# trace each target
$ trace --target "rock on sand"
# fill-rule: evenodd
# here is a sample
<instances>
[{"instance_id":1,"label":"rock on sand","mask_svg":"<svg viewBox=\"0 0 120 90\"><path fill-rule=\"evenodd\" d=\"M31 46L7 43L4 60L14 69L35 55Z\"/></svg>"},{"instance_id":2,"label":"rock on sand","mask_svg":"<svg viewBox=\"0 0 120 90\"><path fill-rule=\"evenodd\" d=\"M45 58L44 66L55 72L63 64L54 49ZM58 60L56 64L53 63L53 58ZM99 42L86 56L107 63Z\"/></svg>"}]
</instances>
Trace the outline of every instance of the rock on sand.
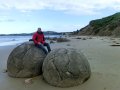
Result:
<instances>
[{"instance_id":1,"label":"rock on sand","mask_svg":"<svg viewBox=\"0 0 120 90\"><path fill-rule=\"evenodd\" d=\"M90 66L85 56L80 52L79 53L76 49L68 48L70 49L61 48L60 49L56 49L51 51L46 57L43 63L43 76L46 82L54 86L63 87L69 87L78 85L83 83L87 80L88 80L91 74Z\"/></svg>"},{"instance_id":2,"label":"rock on sand","mask_svg":"<svg viewBox=\"0 0 120 90\"><path fill-rule=\"evenodd\" d=\"M36 48L31 40L30 42L26 42L18 46L14 49L13 50L10 54L8 58L7 65L8 75L14 77L33 77L41 74L42 72L42 67L43 61L46 56L46 55L42 50L37 48L37 46Z\"/></svg>"}]
</instances>

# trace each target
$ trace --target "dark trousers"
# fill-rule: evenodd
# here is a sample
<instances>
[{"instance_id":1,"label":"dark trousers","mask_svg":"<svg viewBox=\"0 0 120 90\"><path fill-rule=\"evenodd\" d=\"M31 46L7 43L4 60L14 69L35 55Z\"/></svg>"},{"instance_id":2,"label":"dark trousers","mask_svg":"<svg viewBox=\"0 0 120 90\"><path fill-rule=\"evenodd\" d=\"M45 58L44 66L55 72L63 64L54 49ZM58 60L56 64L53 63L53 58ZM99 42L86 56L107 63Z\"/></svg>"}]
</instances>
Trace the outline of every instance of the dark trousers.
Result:
<instances>
[{"instance_id":1,"label":"dark trousers","mask_svg":"<svg viewBox=\"0 0 120 90\"><path fill-rule=\"evenodd\" d=\"M39 44L35 45L37 47L43 50L45 53L46 54L51 51L51 49L49 44L45 42L44 44L40 44L38 45ZM46 46L47 47L47 50L45 48L44 46ZM48 51L47 51L48 50Z\"/></svg>"}]
</instances>

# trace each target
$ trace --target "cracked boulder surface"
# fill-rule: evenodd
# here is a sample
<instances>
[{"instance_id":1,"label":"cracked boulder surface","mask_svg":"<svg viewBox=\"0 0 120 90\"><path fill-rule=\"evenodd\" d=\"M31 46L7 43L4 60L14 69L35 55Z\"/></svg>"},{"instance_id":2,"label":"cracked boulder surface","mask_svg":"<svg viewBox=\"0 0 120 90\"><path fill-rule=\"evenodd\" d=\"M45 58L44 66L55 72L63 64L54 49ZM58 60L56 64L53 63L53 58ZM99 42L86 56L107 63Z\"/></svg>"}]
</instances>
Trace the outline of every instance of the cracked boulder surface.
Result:
<instances>
[{"instance_id":1,"label":"cracked boulder surface","mask_svg":"<svg viewBox=\"0 0 120 90\"><path fill-rule=\"evenodd\" d=\"M87 59L86 58L83 54L82 52L75 50L77 49L69 48L68 49L62 48L58 48L60 49L55 49L50 52L46 57L43 63L43 69L42 67L43 72L43 76L45 81L51 85L59 87L70 87L82 84L83 83L89 79L91 74L91 71L90 66Z\"/></svg>"},{"instance_id":2,"label":"cracked boulder surface","mask_svg":"<svg viewBox=\"0 0 120 90\"><path fill-rule=\"evenodd\" d=\"M8 58L7 65L8 75L12 77L25 78L32 77L42 74L42 65L44 60L46 56L46 54L40 49L36 47L35 46L33 42L31 41L23 43L22 44L13 49L13 50L10 54Z\"/></svg>"}]
</instances>

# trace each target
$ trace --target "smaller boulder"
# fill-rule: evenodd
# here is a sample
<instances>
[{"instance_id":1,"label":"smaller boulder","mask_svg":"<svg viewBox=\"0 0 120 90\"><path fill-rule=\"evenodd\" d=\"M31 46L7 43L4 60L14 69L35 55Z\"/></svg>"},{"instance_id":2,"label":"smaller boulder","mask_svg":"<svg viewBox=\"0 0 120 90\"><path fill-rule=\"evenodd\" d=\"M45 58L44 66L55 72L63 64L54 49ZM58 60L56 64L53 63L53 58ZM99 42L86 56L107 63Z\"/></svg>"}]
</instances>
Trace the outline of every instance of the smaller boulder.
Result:
<instances>
[{"instance_id":1,"label":"smaller boulder","mask_svg":"<svg viewBox=\"0 0 120 90\"><path fill-rule=\"evenodd\" d=\"M46 56L46 55L42 50L42 49L37 48L32 41L28 42L23 43L15 48L10 54L8 58L7 65L8 75L14 77L24 78L28 78L36 76L42 74L42 65L44 60Z\"/></svg>"}]
</instances>

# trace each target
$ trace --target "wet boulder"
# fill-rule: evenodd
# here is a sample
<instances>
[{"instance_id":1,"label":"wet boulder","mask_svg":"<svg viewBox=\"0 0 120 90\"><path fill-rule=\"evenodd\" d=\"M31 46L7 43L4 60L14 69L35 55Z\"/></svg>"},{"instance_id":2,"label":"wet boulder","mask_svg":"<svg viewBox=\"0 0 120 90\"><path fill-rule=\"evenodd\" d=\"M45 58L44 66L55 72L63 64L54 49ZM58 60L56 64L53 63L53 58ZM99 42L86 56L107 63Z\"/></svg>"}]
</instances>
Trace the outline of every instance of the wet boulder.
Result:
<instances>
[{"instance_id":1,"label":"wet boulder","mask_svg":"<svg viewBox=\"0 0 120 90\"><path fill-rule=\"evenodd\" d=\"M12 77L20 77L18 78L22 77L20 78L32 77L42 74L42 65L44 60L46 56L46 54L40 49L36 47L35 46L33 42L34 41L30 41L28 42L22 43L22 44L13 49L13 50L10 54L8 58L7 65L8 75Z\"/></svg>"},{"instance_id":2,"label":"wet boulder","mask_svg":"<svg viewBox=\"0 0 120 90\"><path fill-rule=\"evenodd\" d=\"M42 67L43 72L43 76L45 81L51 85L61 87L70 87L82 84L83 83L89 79L91 74L91 71L90 66L87 59L83 54L82 52L75 50L77 49L69 48L68 49L62 48L58 48L60 49L55 49L50 52L46 57L43 63L43 69Z\"/></svg>"}]
</instances>

